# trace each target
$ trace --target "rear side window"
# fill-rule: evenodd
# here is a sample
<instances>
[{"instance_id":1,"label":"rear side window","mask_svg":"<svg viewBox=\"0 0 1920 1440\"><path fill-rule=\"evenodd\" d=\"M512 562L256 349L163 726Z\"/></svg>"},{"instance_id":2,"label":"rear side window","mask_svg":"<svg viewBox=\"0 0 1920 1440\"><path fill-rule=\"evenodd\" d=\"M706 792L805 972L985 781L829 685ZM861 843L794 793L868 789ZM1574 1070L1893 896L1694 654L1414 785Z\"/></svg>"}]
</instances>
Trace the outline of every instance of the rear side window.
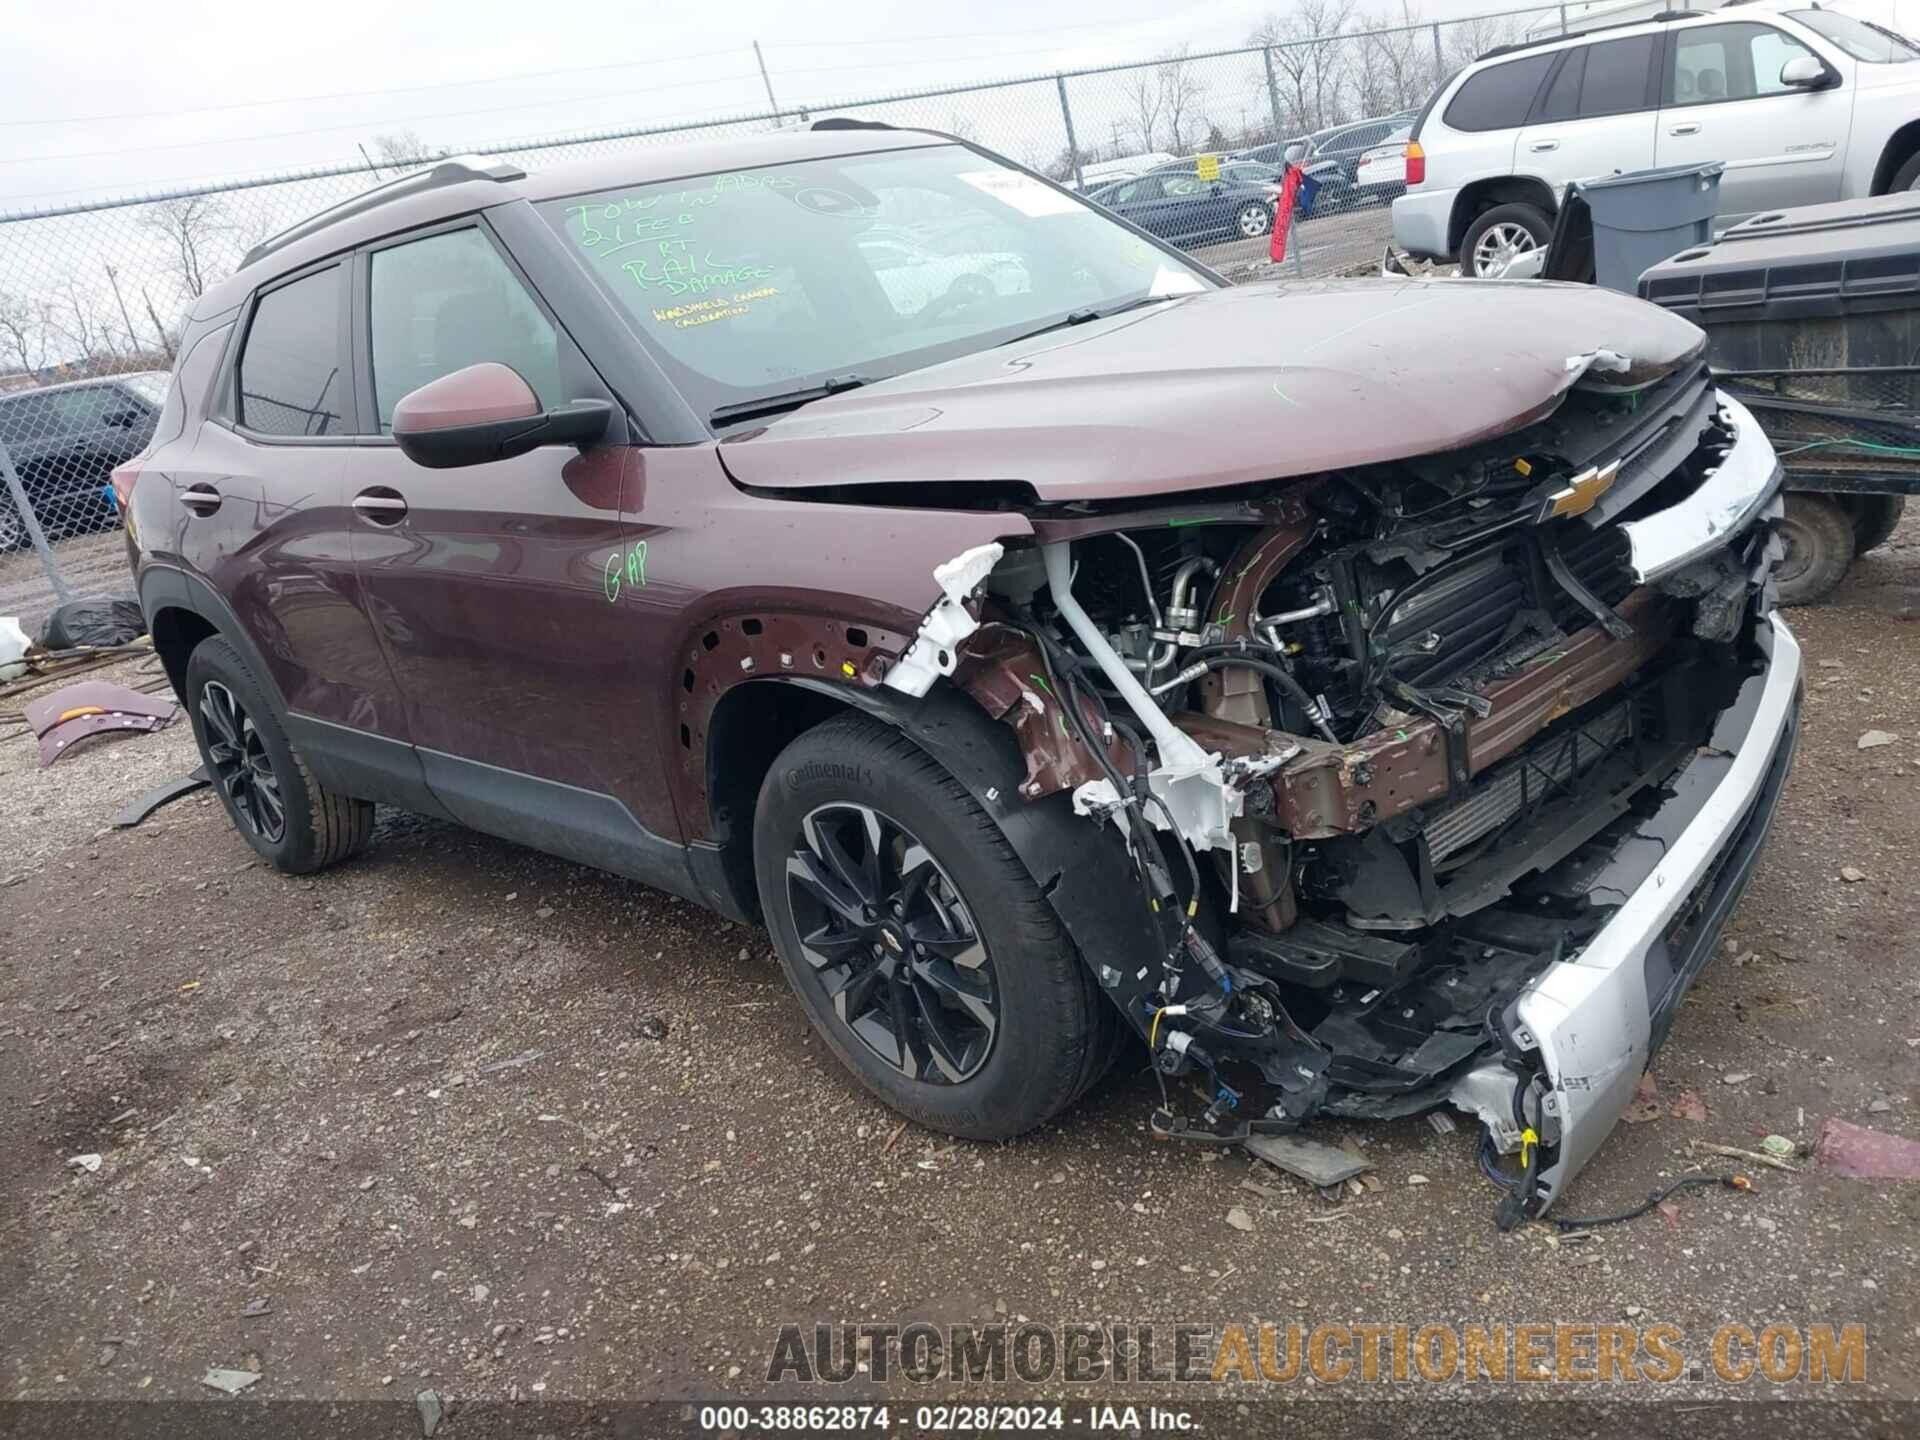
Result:
<instances>
[{"instance_id":1,"label":"rear side window","mask_svg":"<svg viewBox=\"0 0 1920 1440\"><path fill-rule=\"evenodd\" d=\"M1468 77L1448 105L1443 116L1444 124L1455 130L1475 132L1519 127L1525 123L1535 96L1554 58L1550 53L1503 62Z\"/></svg>"},{"instance_id":2,"label":"rear side window","mask_svg":"<svg viewBox=\"0 0 1920 1440\"><path fill-rule=\"evenodd\" d=\"M248 429L270 435L313 437L344 433L347 374L341 343L342 269L334 265L264 294L257 304L238 363L239 421Z\"/></svg>"},{"instance_id":3,"label":"rear side window","mask_svg":"<svg viewBox=\"0 0 1920 1440\"><path fill-rule=\"evenodd\" d=\"M1780 81L1780 72L1788 60L1811 54L1806 47L1774 26L1746 22L1707 26L1676 32L1666 88L1666 103L1677 106L1717 103L1783 93L1791 89Z\"/></svg>"},{"instance_id":4,"label":"rear side window","mask_svg":"<svg viewBox=\"0 0 1920 1440\"><path fill-rule=\"evenodd\" d=\"M1583 117L1617 114L1649 108L1654 103L1650 93L1650 78L1654 65L1656 36L1641 35L1588 46L1581 89L1579 114Z\"/></svg>"},{"instance_id":5,"label":"rear side window","mask_svg":"<svg viewBox=\"0 0 1920 1440\"><path fill-rule=\"evenodd\" d=\"M380 433L390 433L395 405L407 392L478 362L496 362L513 368L531 387L544 408L561 400L557 333L516 276L480 230L468 228L376 251L371 258L370 285L373 380Z\"/></svg>"}]
</instances>

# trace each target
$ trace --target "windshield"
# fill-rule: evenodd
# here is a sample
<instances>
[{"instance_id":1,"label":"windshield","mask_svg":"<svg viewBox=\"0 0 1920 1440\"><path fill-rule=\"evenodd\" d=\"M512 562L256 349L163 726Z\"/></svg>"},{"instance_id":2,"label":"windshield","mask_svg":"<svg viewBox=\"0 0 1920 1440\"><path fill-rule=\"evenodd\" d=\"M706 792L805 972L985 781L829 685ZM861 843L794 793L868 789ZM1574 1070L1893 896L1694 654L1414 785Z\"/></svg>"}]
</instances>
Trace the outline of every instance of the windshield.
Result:
<instances>
[{"instance_id":1,"label":"windshield","mask_svg":"<svg viewBox=\"0 0 1920 1440\"><path fill-rule=\"evenodd\" d=\"M573 247L699 413L851 377L872 381L999 343L1087 310L1211 288L1215 282L1078 199L961 146L942 145L799 162L650 184L544 203L537 208Z\"/></svg>"},{"instance_id":2,"label":"windshield","mask_svg":"<svg viewBox=\"0 0 1920 1440\"><path fill-rule=\"evenodd\" d=\"M1893 31L1853 17L1826 10L1789 11L1793 18L1837 45L1854 59L1871 63L1900 63L1920 58L1920 46Z\"/></svg>"}]
</instances>

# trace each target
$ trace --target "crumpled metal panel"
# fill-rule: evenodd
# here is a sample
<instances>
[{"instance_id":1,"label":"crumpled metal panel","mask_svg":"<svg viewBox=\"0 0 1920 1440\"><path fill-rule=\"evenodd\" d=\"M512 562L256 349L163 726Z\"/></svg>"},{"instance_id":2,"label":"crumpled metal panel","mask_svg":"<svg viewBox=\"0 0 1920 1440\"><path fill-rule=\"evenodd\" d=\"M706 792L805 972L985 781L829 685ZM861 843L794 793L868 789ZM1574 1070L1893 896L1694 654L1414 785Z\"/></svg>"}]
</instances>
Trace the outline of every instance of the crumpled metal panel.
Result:
<instances>
[{"instance_id":1,"label":"crumpled metal panel","mask_svg":"<svg viewBox=\"0 0 1920 1440\"><path fill-rule=\"evenodd\" d=\"M78 741L109 730L151 732L169 725L180 713L172 697L150 695L108 681L90 680L66 686L25 705L23 713L40 742L40 765L44 768L69 751Z\"/></svg>"}]
</instances>

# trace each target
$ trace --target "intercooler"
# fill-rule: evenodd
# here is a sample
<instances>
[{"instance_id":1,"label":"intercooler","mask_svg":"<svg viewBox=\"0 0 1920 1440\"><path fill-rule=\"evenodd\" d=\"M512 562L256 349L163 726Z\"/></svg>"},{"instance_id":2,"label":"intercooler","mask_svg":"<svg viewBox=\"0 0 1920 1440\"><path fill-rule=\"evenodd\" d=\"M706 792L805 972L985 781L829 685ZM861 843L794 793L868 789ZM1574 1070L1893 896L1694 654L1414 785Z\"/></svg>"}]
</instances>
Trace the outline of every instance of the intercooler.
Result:
<instances>
[{"instance_id":1,"label":"intercooler","mask_svg":"<svg viewBox=\"0 0 1920 1440\"><path fill-rule=\"evenodd\" d=\"M1566 732L1547 737L1482 776L1470 795L1428 819L1424 830L1433 864L1439 866L1547 796L1563 791L1576 779L1629 740L1632 734L1633 701L1621 701Z\"/></svg>"}]
</instances>

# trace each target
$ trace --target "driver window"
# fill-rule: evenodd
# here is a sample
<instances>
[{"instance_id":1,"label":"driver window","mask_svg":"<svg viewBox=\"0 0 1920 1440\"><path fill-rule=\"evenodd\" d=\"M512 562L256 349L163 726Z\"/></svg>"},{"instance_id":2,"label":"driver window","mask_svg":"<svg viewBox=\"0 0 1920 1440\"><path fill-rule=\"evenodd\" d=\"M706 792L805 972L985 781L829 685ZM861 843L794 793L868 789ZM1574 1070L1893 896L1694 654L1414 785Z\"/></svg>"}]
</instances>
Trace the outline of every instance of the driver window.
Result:
<instances>
[{"instance_id":1,"label":"driver window","mask_svg":"<svg viewBox=\"0 0 1920 1440\"><path fill-rule=\"evenodd\" d=\"M1780 72L1788 60L1812 53L1793 38L1771 26L1746 22L1697 28L1675 33L1668 103L1677 106L1718 103L1783 93L1792 88L1781 83Z\"/></svg>"},{"instance_id":2,"label":"driver window","mask_svg":"<svg viewBox=\"0 0 1920 1440\"><path fill-rule=\"evenodd\" d=\"M485 236L477 229L462 229L373 252L370 273L370 316L373 380L380 434L391 434L393 410L399 399L420 386L473 364L490 361L508 365L525 379L544 408L561 402L556 331Z\"/></svg>"}]
</instances>

